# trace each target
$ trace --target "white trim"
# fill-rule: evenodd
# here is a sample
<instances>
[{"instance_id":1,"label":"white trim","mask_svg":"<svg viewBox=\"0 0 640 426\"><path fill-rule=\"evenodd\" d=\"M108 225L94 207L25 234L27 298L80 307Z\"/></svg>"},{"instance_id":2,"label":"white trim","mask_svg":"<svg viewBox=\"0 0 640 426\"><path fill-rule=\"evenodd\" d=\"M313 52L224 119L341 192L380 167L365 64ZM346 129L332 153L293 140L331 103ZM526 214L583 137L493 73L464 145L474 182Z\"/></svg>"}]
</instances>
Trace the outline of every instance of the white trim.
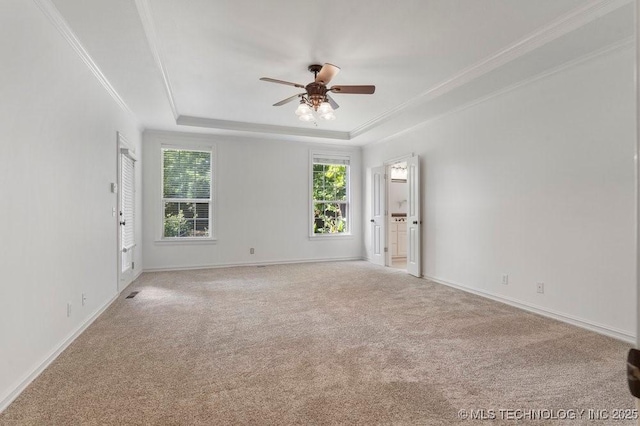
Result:
<instances>
[{"instance_id":1,"label":"white trim","mask_svg":"<svg viewBox=\"0 0 640 426\"><path fill-rule=\"evenodd\" d=\"M81 324L74 330L29 373L24 376L24 377L14 389L0 401L0 413L4 411L44 370L51 365L64 350L80 335L108 308L118 299L122 293L128 286L119 291L101 307L96 310L85 322ZM139 271L134 277L129 285L132 283L141 275L142 271Z\"/></svg>"},{"instance_id":2,"label":"white trim","mask_svg":"<svg viewBox=\"0 0 640 426\"><path fill-rule=\"evenodd\" d=\"M74 50L85 64L122 110L129 114L139 127L138 120L136 116L117 92L82 45L80 41L65 20L51 0L33 0L36 5L50 21Z\"/></svg>"},{"instance_id":3,"label":"white trim","mask_svg":"<svg viewBox=\"0 0 640 426\"><path fill-rule=\"evenodd\" d=\"M157 243L159 245L170 245L175 244L179 245L196 243L197 244L217 244L218 239L211 237L177 237L167 238L163 237L163 238L154 240L154 243Z\"/></svg>"},{"instance_id":4,"label":"white trim","mask_svg":"<svg viewBox=\"0 0 640 426\"><path fill-rule=\"evenodd\" d=\"M413 152L410 153L402 156L395 157L391 159L386 160L383 164L384 166L388 166L401 162L405 161L410 158L414 157L416 154Z\"/></svg>"},{"instance_id":5,"label":"white trim","mask_svg":"<svg viewBox=\"0 0 640 426\"><path fill-rule=\"evenodd\" d=\"M635 242L635 270L636 296L636 340L634 343L636 348L640 347L640 263L639 259L640 239L640 228L639 224L640 218L640 174L638 161L640 152L640 1L636 0L634 10L635 18L634 23L635 35L634 39L635 43L635 58L634 69L635 101L636 141L634 148L634 166L635 194L634 213L635 221L634 226ZM640 399L636 399L636 405L640 409Z\"/></svg>"},{"instance_id":6,"label":"white trim","mask_svg":"<svg viewBox=\"0 0 640 426\"><path fill-rule=\"evenodd\" d=\"M309 240L311 241L315 241L339 239L353 239L355 238L353 234L349 233L339 233L337 234L314 234L309 236Z\"/></svg>"},{"instance_id":7,"label":"white trim","mask_svg":"<svg viewBox=\"0 0 640 426\"><path fill-rule=\"evenodd\" d=\"M151 129L145 129L143 133L143 138L150 137L162 144L181 144L177 140L187 143L201 143L234 142L243 143L248 142L253 143L257 141L274 140L297 146L303 146L310 149L325 150L329 150L339 152L362 152L363 147L359 145L350 145L343 142L330 140L321 142L299 138L295 139L283 139L277 135L267 134L242 134L220 133L193 133L182 131Z\"/></svg>"},{"instance_id":8,"label":"white trim","mask_svg":"<svg viewBox=\"0 0 640 426\"><path fill-rule=\"evenodd\" d=\"M223 264L207 264L187 266L171 266L159 268L145 268L143 272L163 272L189 270L214 269L236 267L282 265L293 264L316 263L346 261L358 261L363 260L363 257L348 257L326 258L304 259L280 260L273 260L257 262L253 261L229 263Z\"/></svg>"},{"instance_id":9,"label":"white trim","mask_svg":"<svg viewBox=\"0 0 640 426\"><path fill-rule=\"evenodd\" d=\"M320 138L326 139L347 140L351 139L349 132L309 128L276 125L224 120L209 118L179 115L175 123L180 125L197 127L252 132L279 134Z\"/></svg>"},{"instance_id":10,"label":"white trim","mask_svg":"<svg viewBox=\"0 0 640 426\"><path fill-rule=\"evenodd\" d=\"M612 327L599 324L595 322L571 315L563 313L512 298L481 290L472 288L465 285L455 283L429 276L424 276L423 279L483 297L515 307L530 312L550 318L617 339L632 344L635 342L636 337L628 332Z\"/></svg>"},{"instance_id":11,"label":"white trim","mask_svg":"<svg viewBox=\"0 0 640 426\"><path fill-rule=\"evenodd\" d=\"M634 44L633 37L629 37L582 56L561 64L556 67L552 68L503 88L490 93L431 117L412 126L401 130L376 141L365 145L369 147L377 145L394 140L399 137L417 130L436 120L438 120L452 114L458 113L528 85L544 79L589 61L609 54L613 54L630 47Z\"/></svg>"},{"instance_id":12,"label":"white trim","mask_svg":"<svg viewBox=\"0 0 640 426\"><path fill-rule=\"evenodd\" d=\"M168 72L164 64L163 56L162 52L153 20L151 10L147 0L135 0L136 7L138 11L149 46L152 55L160 71L167 98L175 120L177 120L179 116Z\"/></svg>"},{"instance_id":13,"label":"white trim","mask_svg":"<svg viewBox=\"0 0 640 426\"><path fill-rule=\"evenodd\" d=\"M438 97L478 78L510 62L603 16L631 2L633 0L590 0L584 5L572 10L533 32L527 36L512 44L464 69L452 77L436 85L424 92L371 120L351 131L349 137L353 139L388 121L409 108L414 108L418 105L425 104Z\"/></svg>"},{"instance_id":14,"label":"white trim","mask_svg":"<svg viewBox=\"0 0 640 426\"><path fill-rule=\"evenodd\" d=\"M135 150L124 135L119 131L117 131L117 157L116 164L117 184L118 190L116 194L116 216L117 266L117 281L116 290L119 291L123 282L126 282L130 277L130 281L121 288L124 288L135 280L135 276L130 276L136 272L133 268L136 260L135 251L132 255L132 267L122 271L122 253L128 252L121 246L122 232L120 221L120 213L123 209L122 202L122 195L124 190L124 186L122 180L122 155L124 155L132 160L134 168L133 172L134 186L133 190L134 214L134 240L135 238L136 196L135 177L136 173L135 162L137 161L135 157ZM133 248L137 246L137 241L134 241Z\"/></svg>"}]
</instances>

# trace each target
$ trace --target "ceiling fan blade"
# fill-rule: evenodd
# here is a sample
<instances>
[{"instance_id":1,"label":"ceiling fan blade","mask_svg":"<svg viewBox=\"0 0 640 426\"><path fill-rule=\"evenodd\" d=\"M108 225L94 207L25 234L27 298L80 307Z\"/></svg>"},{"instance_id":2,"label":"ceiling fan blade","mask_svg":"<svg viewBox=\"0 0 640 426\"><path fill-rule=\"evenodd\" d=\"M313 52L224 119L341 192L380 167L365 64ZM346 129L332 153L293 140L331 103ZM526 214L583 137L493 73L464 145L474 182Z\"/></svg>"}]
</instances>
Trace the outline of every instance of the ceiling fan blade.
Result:
<instances>
[{"instance_id":1,"label":"ceiling fan blade","mask_svg":"<svg viewBox=\"0 0 640 426\"><path fill-rule=\"evenodd\" d=\"M375 91L375 85L350 85L348 86L334 86L328 90L335 93L354 94L373 94Z\"/></svg>"},{"instance_id":2,"label":"ceiling fan blade","mask_svg":"<svg viewBox=\"0 0 640 426\"><path fill-rule=\"evenodd\" d=\"M304 93L297 94L283 100L272 105L275 106L281 106L288 103L305 94L306 94L306 92L302 92Z\"/></svg>"},{"instance_id":3,"label":"ceiling fan blade","mask_svg":"<svg viewBox=\"0 0 640 426\"><path fill-rule=\"evenodd\" d=\"M338 109L339 107L339 106L332 97L331 97L327 94L326 96L329 103L333 109L334 110Z\"/></svg>"},{"instance_id":4,"label":"ceiling fan blade","mask_svg":"<svg viewBox=\"0 0 640 426\"><path fill-rule=\"evenodd\" d=\"M318 73L315 80L316 83L328 84L335 75L337 75L340 70L340 68L334 65L326 62Z\"/></svg>"},{"instance_id":5,"label":"ceiling fan blade","mask_svg":"<svg viewBox=\"0 0 640 426\"><path fill-rule=\"evenodd\" d=\"M282 84L296 87L301 88L305 88L305 86L300 84L275 79L271 78L263 77L259 80L269 82Z\"/></svg>"}]
</instances>

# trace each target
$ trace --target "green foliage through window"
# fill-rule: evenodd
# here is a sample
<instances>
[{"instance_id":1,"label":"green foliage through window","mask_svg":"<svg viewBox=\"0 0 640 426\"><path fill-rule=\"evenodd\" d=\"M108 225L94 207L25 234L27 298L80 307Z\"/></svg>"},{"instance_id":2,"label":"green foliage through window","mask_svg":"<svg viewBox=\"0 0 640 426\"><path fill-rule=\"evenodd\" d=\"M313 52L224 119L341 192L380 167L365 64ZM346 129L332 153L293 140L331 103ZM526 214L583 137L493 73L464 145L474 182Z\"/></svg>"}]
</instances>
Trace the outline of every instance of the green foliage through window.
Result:
<instances>
[{"instance_id":1,"label":"green foliage through window","mask_svg":"<svg viewBox=\"0 0 640 426\"><path fill-rule=\"evenodd\" d=\"M313 166L313 207L314 213L313 234L331 234L344 233L348 231L347 221L348 217L348 170L349 166L340 164L325 164L315 163Z\"/></svg>"}]
</instances>

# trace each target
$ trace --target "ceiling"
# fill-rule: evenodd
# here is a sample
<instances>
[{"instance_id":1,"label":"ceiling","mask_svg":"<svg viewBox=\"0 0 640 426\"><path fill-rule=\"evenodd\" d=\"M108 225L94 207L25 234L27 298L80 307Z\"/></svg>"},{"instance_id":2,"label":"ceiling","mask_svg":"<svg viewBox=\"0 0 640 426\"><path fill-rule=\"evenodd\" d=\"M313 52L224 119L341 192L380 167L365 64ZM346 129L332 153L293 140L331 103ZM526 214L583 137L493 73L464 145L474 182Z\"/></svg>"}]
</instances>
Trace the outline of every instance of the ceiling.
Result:
<instances>
[{"instance_id":1,"label":"ceiling","mask_svg":"<svg viewBox=\"0 0 640 426\"><path fill-rule=\"evenodd\" d=\"M256 136L360 145L388 138L420 123L594 52L631 44L634 29L632 0L406 0L391 3L386 0L326 0L322 2L283 0L263 2L238 0L43 0L52 3L106 79L145 128ZM330 62L342 68L331 84L375 84L375 95L333 94L340 107L333 122L301 123L294 114L296 101L276 108L272 104L301 91L294 87L259 81L260 76L307 84L314 78L307 70L309 64Z\"/></svg>"}]
</instances>

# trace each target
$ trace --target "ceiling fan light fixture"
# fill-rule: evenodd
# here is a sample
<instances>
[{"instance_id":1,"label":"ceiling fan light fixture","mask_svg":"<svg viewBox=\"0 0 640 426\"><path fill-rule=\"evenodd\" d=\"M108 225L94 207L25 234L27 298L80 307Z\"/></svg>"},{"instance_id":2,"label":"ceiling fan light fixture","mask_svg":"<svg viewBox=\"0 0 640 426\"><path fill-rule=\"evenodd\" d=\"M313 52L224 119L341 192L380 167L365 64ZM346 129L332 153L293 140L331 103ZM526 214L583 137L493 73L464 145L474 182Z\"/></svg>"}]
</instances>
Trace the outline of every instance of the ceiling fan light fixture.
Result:
<instances>
[{"instance_id":1,"label":"ceiling fan light fixture","mask_svg":"<svg viewBox=\"0 0 640 426\"><path fill-rule=\"evenodd\" d=\"M330 104L326 101L323 101L319 106L317 110L317 112L322 116L334 113L333 112L333 109Z\"/></svg>"},{"instance_id":2,"label":"ceiling fan light fixture","mask_svg":"<svg viewBox=\"0 0 640 426\"><path fill-rule=\"evenodd\" d=\"M311 115L311 108L303 101L301 101L301 102L298 106L295 112L295 114L299 116L301 120L305 121L309 121L310 120L305 120L301 117L308 115Z\"/></svg>"},{"instance_id":3,"label":"ceiling fan light fixture","mask_svg":"<svg viewBox=\"0 0 640 426\"><path fill-rule=\"evenodd\" d=\"M299 120L306 122L312 121L314 118L310 111L308 114L299 115Z\"/></svg>"}]
</instances>

